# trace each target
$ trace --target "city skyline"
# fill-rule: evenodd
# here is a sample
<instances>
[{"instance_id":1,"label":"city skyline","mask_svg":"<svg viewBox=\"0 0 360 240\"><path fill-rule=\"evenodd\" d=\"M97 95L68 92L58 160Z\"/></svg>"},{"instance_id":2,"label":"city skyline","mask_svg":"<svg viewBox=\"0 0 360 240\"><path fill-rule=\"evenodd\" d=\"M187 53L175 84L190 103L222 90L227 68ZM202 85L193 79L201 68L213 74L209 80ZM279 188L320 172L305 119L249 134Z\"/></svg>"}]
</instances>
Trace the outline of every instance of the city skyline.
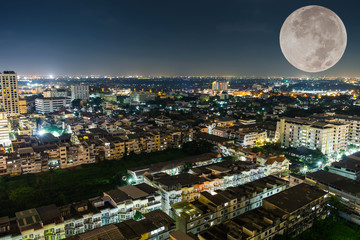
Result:
<instances>
[{"instance_id":1,"label":"city skyline","mask_svg":"<svg viewBox=\"0 0 360 240\"><path fill-rule=\"evenodd\" d=\"M16 9L16 19L11 11L5 11L0 25L3 32L3 37L0 42L0 49L4 57L0 62L4 69L14 70L21 75L39 74L44 75L89 75L94 74L105 75L180 76L178 75L212 76L293 76L298 77L339 76L358 77L360 73L356 66L360 54L360 48L356 44L360 37L356 31L358 19L356 11L359 4L354 2L322 1L258 1L232 1L221 5L214 1L192 3L188 2L172 3L161 1L155 4L144 1L136 2L127 1L119 3L115 1L84 1L53 3L37 1L40 5L23 1L15 1L4 3L4 9ZM293 10L306 5L321 5L332 10L339 15L345 24L349 38L347 48L343 57L332 69L316 74L309 74L298 70L291 66L282 55L279 44L279 31L284 20Z\"/></svg>"}]
</instances>

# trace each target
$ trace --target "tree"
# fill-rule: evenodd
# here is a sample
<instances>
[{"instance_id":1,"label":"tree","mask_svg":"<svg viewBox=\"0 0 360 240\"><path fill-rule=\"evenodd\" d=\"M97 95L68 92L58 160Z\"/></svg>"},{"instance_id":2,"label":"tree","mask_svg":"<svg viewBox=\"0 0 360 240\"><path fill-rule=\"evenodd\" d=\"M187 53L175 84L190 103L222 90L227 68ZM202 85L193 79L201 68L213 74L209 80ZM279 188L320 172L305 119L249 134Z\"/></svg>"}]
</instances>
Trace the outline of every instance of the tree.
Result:
<instances>
[{"instance_id":1,"label":"tree","mask_svg":"<svg viewBox=\"0 0 360 240\"><path fill-rule=\"evenodd\" d=\"M19 205L24 207L22 208L25 208L29 206L29 203L32 203L35 199L35 190L31 187L20 187L10 191L9 198L10 200L15 202Z\"/></svg>"},{"instance_id":2,"label":"tree","mask_svg":"<svg viewBox=\"0 0 360 240\"><path fill-rule=\"evenodd\" d=\"M74 99L72 102L72 107L76 108L75 107L81 108L79 107L81 107L80 102L81 104L81 99Z\"/></svg>"},{"instance_id":3,"label":"tree","mask_svg":"<svg viewBox=\"0 0 360 240\"><path fill-rule=\"evenodd\" d=\"M183 168L181 172L184 173L188 172L192 167L192 164L188 162L185 162L183 166Z\"/></svg>"},{"instance_id":4,"label":"tree","mask_svg":"<svg viewBox=\"0 0 360 240\"><path fill-rule=\"evenodd\" d=\"M206 141L200 140L201 141L197 141L187 142L183 144L182 148L184 153L191 155L196 155L204 153L211 152L213 146L214 145Z\"/></svg>"},{"instance_id":5,"label":"tree","mask_svg":"<svg viewBox=\"0 0 360 240\"><path fill-rule=\"evenodd\" d=\"M140 211L136 211L135 215L134 216L134 220L136 220L137 221L142 219L143 217L142 213Z\"/></svg>"},{"instance_id":6,"label":"tree","mask_svg":"<svg viewBox=\"0 0 360 240\"><path fill-rule=\"evenodd\" d=\"M221 158L225 161L232 161L234 162L238 159L236 157L232 156L228 156Z\"/></svg>"},{"instance_id":7,"label":"tree","mask_svg":"<svg viewBox=\"0 0 360 240\"><path fill-rule=\"evenodd\" d=\"M331 215L337 219L338 219L341 211L343 211L344 207L337 196L331 195L328 202L329 204L329 208Z\"/></svg>"}]
</instances>

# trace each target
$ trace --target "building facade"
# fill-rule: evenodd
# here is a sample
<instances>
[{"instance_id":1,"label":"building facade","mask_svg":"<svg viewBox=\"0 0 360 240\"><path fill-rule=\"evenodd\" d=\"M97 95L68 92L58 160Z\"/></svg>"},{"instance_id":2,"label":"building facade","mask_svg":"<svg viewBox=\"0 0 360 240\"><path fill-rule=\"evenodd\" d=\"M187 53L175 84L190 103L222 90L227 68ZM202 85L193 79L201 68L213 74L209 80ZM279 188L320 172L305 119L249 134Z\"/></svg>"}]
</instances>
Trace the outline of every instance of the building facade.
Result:
<instances>
[{"instance_id":1,"label":"building facade","mask_svg":"<svg viewBox=\"0 0 360 240\"><path fill-rule=\"evenodd\" d=\"M14 116L19 114L20 112L19 102L18 89L17 75L15 72L11 71L5 71L2 73L0 73L0 77L1 85L0 83L1 97L1 108L3 108L9 115Z\"/></svg>"},{"instance_id":2,"label":"building facade","mask_svg":"<svg viewBox=\"0 0 360 240\"><path fill-rule=\"evenodd\" d=\"M48 113L54 112L60 110L58 109L64 108L70 105L71 102L69 98L64 98L60 97L58 98L38 98L35 100L35 104L36 112L43 114Z\"/></svg>"},{"instance_id":3,"label":"building facade","mask_svg":"<svg viewBox=\"0 0 360 240\"><path fill-rule=\"evenodd\" d=\"M79 99L84 100L88 100L89 98L89 86L87 85L72 85L71 88L71 100Z\"/></svg>"},{"instance_id":4,"label":"building facade","mask_svg":"<svg viewBox=\"0 0 360 240\"><path fill-rule=\"evenodd\" d=\"M282 118L277 124L277 138L280 142L282 147L294 147L292 148L305 147L314 150L320 150L323 154L330 155L341 150L345 150L347 145L347 139L349 128L348 124L336 122L328 122L305 118Z\"/></svg>"}]
</instances>

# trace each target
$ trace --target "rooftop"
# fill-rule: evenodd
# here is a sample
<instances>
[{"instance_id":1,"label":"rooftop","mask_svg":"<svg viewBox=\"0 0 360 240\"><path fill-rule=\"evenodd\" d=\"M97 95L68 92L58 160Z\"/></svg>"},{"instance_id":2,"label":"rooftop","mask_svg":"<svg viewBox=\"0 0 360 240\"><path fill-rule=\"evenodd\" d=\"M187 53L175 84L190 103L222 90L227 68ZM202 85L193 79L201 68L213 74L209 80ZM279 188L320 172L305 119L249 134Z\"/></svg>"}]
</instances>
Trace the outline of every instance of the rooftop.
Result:
<instances>
[{"instance_id":1,"label":"rooftop","mask_svg":"<svg viewBox=\"0 0 360 240\"><path fill-rule=\"evenodd\" d=\"M272 204L276 206L280 209L288 213L291 213L304 206L326 195L326 192L316 187L309 185L305 183L300 183L302 184L297 185L267 198L263 200L264 206L266 202L267 202Z\"/></svg>"},{"instance_id":2,"label":"rooftop","mask_svg":"<svg viewBox=\"0 0 360 240\"><path fill-rule=\"evenodd\" d=\"M350 194L356 196L360 196L360 182L344 177L340 175L328 172L323 170L320 170L315 172L307 174L306 177L307 178L317 181L320 183L336 189Z\"/></svg>"}]
</instances>

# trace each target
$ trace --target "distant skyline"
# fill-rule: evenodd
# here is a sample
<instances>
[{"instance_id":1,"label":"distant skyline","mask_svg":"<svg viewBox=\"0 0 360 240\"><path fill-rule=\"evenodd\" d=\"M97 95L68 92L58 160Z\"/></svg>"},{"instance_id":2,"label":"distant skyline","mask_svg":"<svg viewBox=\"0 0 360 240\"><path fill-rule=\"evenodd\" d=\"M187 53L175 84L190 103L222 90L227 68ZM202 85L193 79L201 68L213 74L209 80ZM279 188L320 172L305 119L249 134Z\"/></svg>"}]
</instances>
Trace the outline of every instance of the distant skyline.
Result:
<instances>
[{"instance_id":1,"label":"distant skyline","mask_svg":"<svg viewBox=\"0 0 360 240\"><path fill-rule=\"evenodd\" d=\"M343 76L356 77L360 76L360 55L359 2L347 0L340 1L332 0L313 1L301 0L231 0L223 2L217 1L166 1L130 0L126 1L106 0L75 0L53 1L37 0L27 1L13 0L2 3L2 17L0 23L1 34L0 43L0 70L13 70L22 75L40 74L45 75L132 75L155 76L159 75L172 76L178 75L215 76L324 76ZM279 44L279 32L285 18L295 10L305 5L321 5L334 11L344 22L348 37L347 49L341 60L332 69L316 74L309 74L296 69L287 62L281 52Z\"/></svg>"}]
</instances>

